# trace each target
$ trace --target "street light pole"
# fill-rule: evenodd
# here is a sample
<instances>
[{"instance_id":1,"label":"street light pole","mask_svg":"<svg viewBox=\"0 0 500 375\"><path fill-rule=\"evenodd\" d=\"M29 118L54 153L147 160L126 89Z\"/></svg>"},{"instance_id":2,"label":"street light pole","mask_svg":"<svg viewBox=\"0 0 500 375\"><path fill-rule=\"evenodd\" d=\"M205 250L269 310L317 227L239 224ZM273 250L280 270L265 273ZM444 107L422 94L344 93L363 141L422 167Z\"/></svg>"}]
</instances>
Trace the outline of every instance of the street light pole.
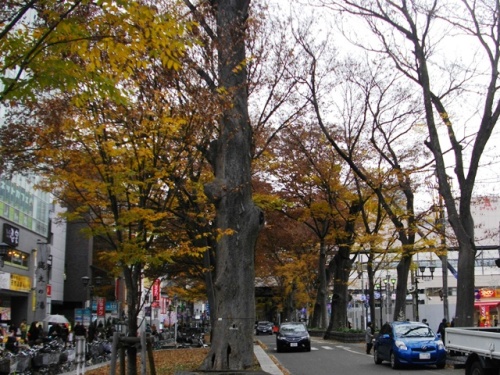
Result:
<instances>
[{"instance_id":1,"label":"street light pole","mask_svg":"<svg viewBox=\"0 0 500 375\"><path fill-rule=\"evenodd\" d=\"M380 328L378 329L381 329L383 325L383 305L382 286L382 280L380 280L378 284L375 285L379 292L380 311Z\"/></svg>"},{"instance_id":2,"label":"street light pole","mask_svg":"<svg viewBox=\"0 0 500 375\"><path fill-rule=\"evenodd\" d=\"M84 298L84 300L82 308L85 308L86 306L86 302L89 295L89 291L88 286L89 288L90 279L88 276L84 276L81 278L82 282L82 283L85 289Z\"/></svg>"},{"instance_id":3,"label":"street light pole","mask_svg":"<svg viewBox=\"0 0 500 375\"><path fill-rule=\"evenodd\" d=\"M415 311L416 321L420 321L419 316L419 308L418 303L419 305L418 295L419 291L418 286L418 277L415 276L414 282L415 284L414 299L415 307Z\"/></svg>"},{"instance_id":4,"label":"street light pole","mask_svg":"<svg viewBox=\"0 0 500 375\"><path fill-rule=\"evenodd\" d=\"M93 307L93 296L94 288L97 286L101 285L102 279L102 277L98 276L95 277L92 283L91 282L90 277L84 275L81 279L85 289L86 289L85 296L86 299L88 294L89 298L90 319L90 323L92 323ZM83 308L85 309L85 302Z\"/></svg>"}]
</instances>

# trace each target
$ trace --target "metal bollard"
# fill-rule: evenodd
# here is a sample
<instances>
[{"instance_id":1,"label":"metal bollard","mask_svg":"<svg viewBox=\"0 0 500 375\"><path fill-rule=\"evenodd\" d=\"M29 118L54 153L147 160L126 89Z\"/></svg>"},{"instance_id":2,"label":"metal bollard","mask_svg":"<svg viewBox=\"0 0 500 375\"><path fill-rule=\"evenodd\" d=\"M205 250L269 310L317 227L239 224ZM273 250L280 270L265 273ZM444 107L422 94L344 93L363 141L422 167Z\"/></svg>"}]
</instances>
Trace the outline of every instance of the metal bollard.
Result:
<instances>
[{"instance_id":1,"label":"metal bollard","mask_svg":"<svg viewBox=\"0 0 500 375\"><path fill-rule=\"evenodd\" d=\"M76 371L76 375L81 375L85 374L85 366L86 358L85 353L86 341L84 336L76 336L75 339L75 355Z\"/></svg>"}]
</instances>

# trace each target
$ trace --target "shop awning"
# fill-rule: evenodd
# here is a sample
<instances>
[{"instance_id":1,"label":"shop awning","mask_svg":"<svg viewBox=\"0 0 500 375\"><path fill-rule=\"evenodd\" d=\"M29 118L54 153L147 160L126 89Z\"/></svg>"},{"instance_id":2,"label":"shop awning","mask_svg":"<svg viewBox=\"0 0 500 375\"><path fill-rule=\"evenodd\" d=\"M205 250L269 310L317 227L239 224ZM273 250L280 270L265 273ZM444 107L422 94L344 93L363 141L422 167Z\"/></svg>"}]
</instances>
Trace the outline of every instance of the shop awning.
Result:
<instances>
[{"instance_id":1,"label":"shop awning","mask_svg":"<svg viewBox=\"0 0 500 375\"><path fill-rule=\"evenodd\" d=\"M475 301L474 306L479 307L484 306L488 306L492 307L493 306L497 306L500 304L500 300L495 300L497 301Z\"/></svg>"}]
</instances>

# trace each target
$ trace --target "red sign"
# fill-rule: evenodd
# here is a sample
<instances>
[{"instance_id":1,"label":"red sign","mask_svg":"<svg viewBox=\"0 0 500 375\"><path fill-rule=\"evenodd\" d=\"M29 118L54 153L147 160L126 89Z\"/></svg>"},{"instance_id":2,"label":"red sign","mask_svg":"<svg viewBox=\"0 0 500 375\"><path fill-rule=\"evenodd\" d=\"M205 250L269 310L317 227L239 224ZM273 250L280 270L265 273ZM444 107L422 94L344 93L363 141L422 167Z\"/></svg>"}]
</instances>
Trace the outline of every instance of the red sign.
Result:
<instances>
[{"instance_id":1,"label":"red sign","mask_svg":"<svg viewBox=\"0 0 500 375\"><path fill-rule=\"evenodd\" d=\"M160 298L160 279L156 279L154 282L152 287L153 301L158 301Z\"/></svg>"},{"instance_id":2,"label":"red sign","mask_svg":"<svg viewBox=\"0 0 500 375\"><path fill-rule=\"evenodd\" d=\"M491 298L495 296L495 290L490 288L483 288L479 290L481 298Z\"/></svg>"},{"instance_id":3,"label":"red sign","mask_svg":"<svg viewBox=\"0 0 500 375\"><path fill-rule=\"evenodd\" d=\"M49 284L47 284L46 289L46 293L47 297L51 297L51 285Z\"/></svg>"},{"instance_id":4,"label":"red sign","mask_svg":"<svg viewBox=\"0 0 500 375\"><path fill-rule=\"evenodd\" d=\"M104 297L98 297L97 300L97 317L105 317L105 307L106 301Z\"/></svg>"}]
</instances>

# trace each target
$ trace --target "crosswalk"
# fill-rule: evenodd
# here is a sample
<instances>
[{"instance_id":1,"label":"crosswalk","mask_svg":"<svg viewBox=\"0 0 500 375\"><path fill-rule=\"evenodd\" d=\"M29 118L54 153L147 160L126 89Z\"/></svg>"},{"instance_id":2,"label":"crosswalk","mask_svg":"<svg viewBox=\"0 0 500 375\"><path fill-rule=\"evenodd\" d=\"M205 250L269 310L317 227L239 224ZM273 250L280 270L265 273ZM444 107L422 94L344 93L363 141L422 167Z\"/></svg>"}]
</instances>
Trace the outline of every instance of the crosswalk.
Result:
<instances>
[{"instance_id":1,"label":"crosswalk","mask_svg":"<svg viewBox=\"0 0 500 375\"><path fill-rule=\"evenodd\" d=\"M311 351L317 351L322 349L325 350L336 350L340 349L345 350L350 350L351 348L343 346L336 346L334 347L326 345L322 345L320 346L311 346Z\"/></svg>"},{"instance_id":2,"label":"crosswalk","mask_svg":"<svg viewBox=\"0 0 500 375\"><path fill-rule=\"evenodd\" d=\"M331 351L338 350L348 351L352 353L357 354L364 356L368 355L364 352L364 348L354 348L350 346L336 345L333 346L329 345L314 345L314 343L311 347L311 351L318 351L322 350ZM276 351L276 348L273 349ZM372 356L372 354L369 355Z\"/></svg>"}]
</instances>

